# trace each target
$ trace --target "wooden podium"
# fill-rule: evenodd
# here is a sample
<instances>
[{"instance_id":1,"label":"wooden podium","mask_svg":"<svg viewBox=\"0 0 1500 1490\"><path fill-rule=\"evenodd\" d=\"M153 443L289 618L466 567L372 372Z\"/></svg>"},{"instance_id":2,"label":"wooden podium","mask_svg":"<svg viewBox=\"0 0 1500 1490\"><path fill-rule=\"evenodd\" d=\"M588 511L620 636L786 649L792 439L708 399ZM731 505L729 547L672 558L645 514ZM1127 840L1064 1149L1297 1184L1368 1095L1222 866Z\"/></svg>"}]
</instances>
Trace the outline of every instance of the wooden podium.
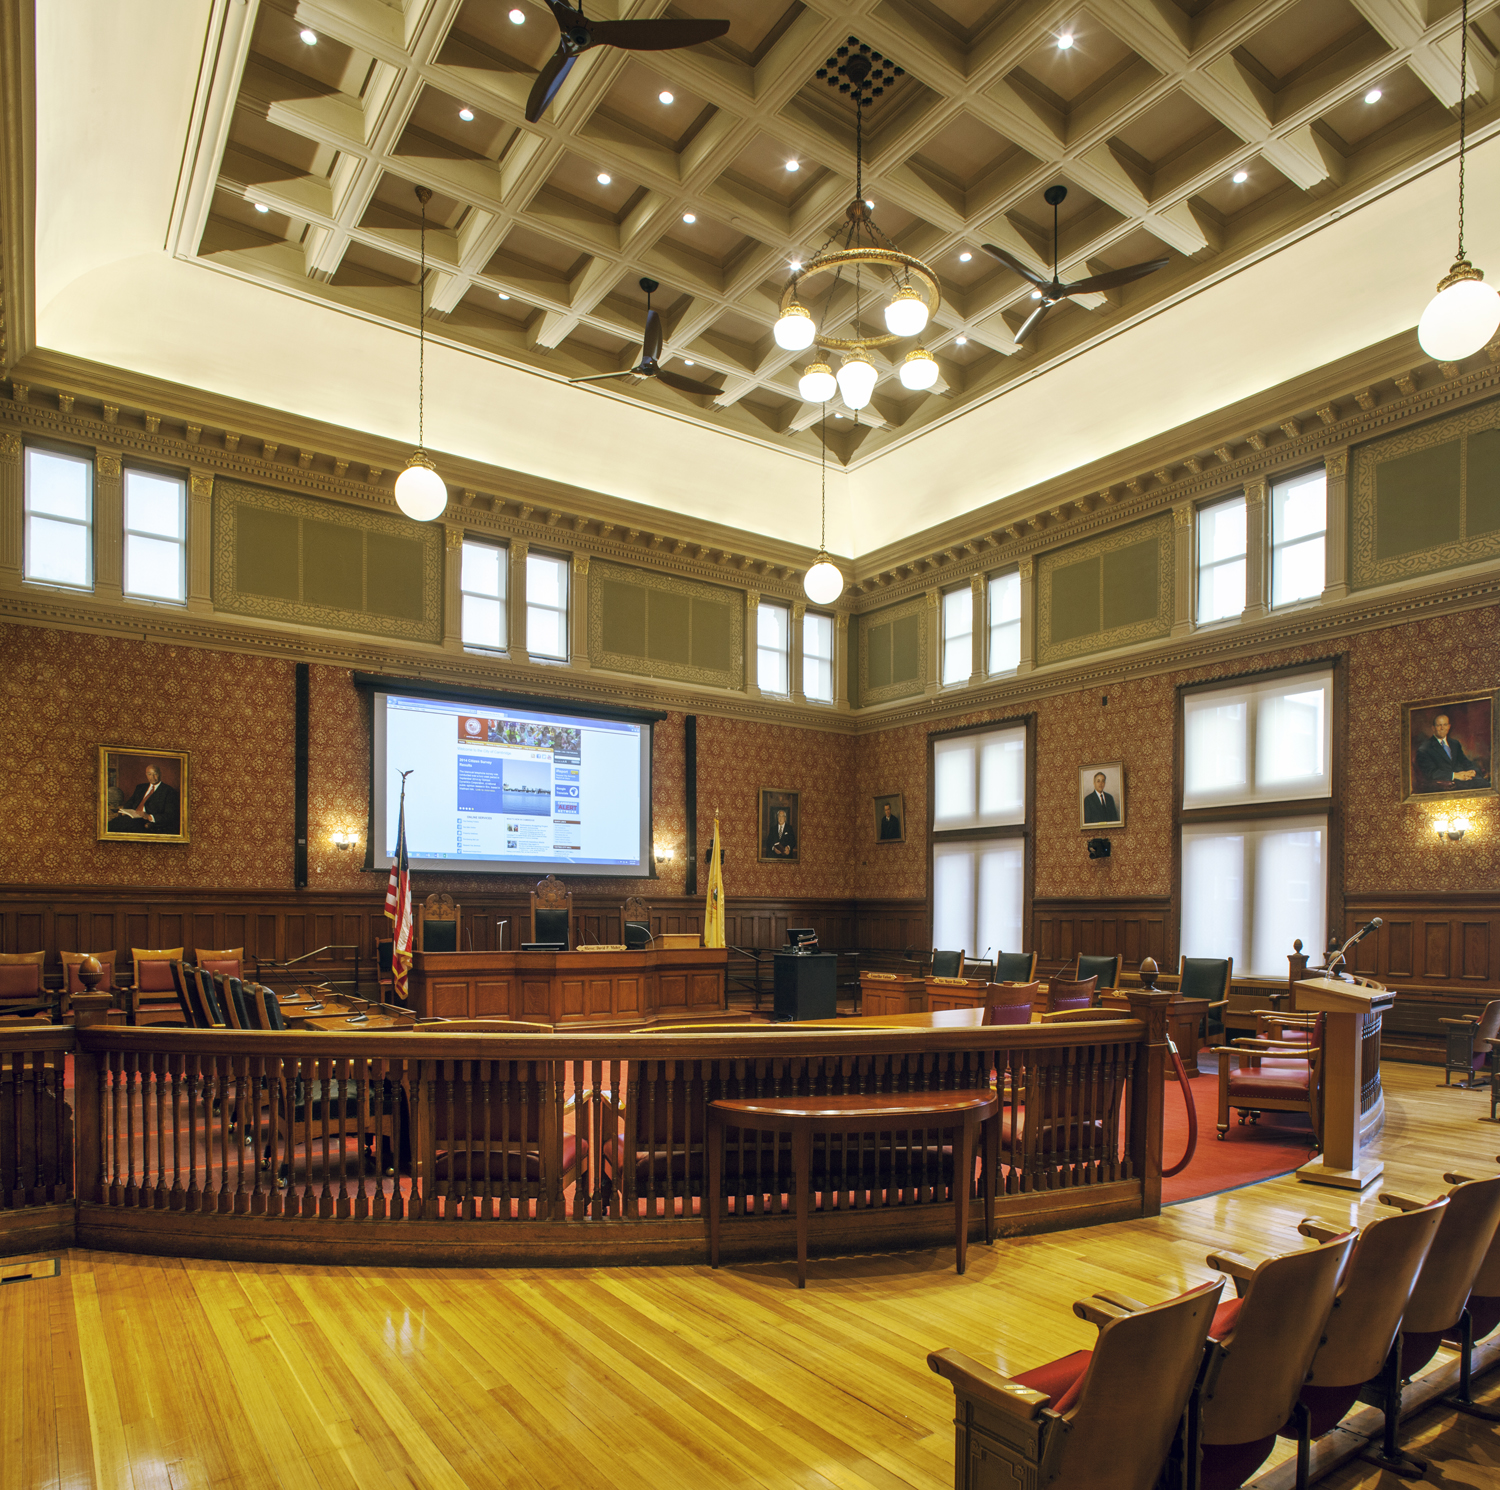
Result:
<instances>
[{"instance_id":1,"label":"wooden podium","mask_svg":"<svg viewBox=\"0 0 1500 1490\"><path fill-rule=\"evenodd\" d=\"M1362 1156L1363 1139L1378 1129L1383 1119L1383 1097L1380 1091L1379 1064L1381 1014L1394 1005L1394 995L1377 985L1319 977L1294 982L1296 1012L1324 1014L1323 1095L1323 1154L1296 1171L1299 1181L1361 1191L1382 1176L1383 1164Z\"/></svg>"}]
</instances>

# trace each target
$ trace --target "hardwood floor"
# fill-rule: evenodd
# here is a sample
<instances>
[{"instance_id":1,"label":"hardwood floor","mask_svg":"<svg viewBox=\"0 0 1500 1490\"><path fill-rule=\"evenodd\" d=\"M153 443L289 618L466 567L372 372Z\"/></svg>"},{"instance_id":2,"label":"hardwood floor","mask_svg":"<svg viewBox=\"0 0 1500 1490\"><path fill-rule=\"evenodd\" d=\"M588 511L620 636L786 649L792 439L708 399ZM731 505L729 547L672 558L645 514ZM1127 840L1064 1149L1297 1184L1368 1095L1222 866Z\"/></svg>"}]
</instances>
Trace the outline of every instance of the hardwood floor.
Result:
<instances>
[{"instance_id":1,"label":"hardwood floor","mask_svg":"<svg viewBox=\"0 0 1500 1490\"><path fill-rule=\"evenodd\" d=\"M1073 1299L1107 1287L1153 1301L1211 1276L1202 1259L1213 1246L1265 1252L1300 1245L1294 1224L1310 1212L1331 1220L1375 1215L1374 1191L1364 1202L1283 1179L1169 1208L1160 1218L970 1248L968 1274L955 1276L951 1250L810 1261L807 1291L794 1289L794 1261L720 1269L498 1270L344 1269L201 1262L82 1252L64 1254L60 1276L0 1287L0 1487L55 1487L454 1487L808 1487L944 1490L953 1483L952 1393L924 1364L927 1350L948 1344L1014 1372L1090 1343L1096 1332L1070 1313ZM1385 1188L1423 1196L1441 1191L1443 1170L1490 1173L1500 1150L1500 1129L1476 1120L1488 1109L1482 1094L1438 1090L1432 1067L1386 1065ZM1500 1487L1500 1442L1492 1425L1433 1409L1418 1424L1439 1484ZM1367 1466L1347 1466L1322 1483L1337 1490L1383 1490L1399 1482ZM1482 1381L1488 1401L1500 1399L1500 1372Z\"/></svg>"}]
</instances>

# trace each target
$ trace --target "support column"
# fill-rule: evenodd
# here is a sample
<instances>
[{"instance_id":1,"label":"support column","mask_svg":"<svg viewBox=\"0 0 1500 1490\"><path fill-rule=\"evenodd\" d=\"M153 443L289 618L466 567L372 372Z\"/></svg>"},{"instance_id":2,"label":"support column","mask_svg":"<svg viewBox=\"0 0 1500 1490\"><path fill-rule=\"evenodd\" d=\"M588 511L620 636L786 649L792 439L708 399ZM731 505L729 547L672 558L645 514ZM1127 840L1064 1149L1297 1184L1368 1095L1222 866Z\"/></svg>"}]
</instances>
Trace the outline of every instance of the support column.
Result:
<instances>
[{"instance_id":1,"label":"support column","mask_svg":"<svg viewBox=\"0 0 1500 1490\"><path fill-rule=\"evenodd\" d=\"M1190 500L1173 505L1174 533L1174 608L1171 636L1180 636L1192 630L1194 616L1193 597L1194 584L1192 543L1194 510Z\"/></svg>"},{"instance_id":2,"label":"support column","mask_svg":"<svg viewBox=\"0 0 1500 1490\"><path fill-rule=\"evenodd\" d=\"M443 610L442 631L442 645L445 650L461 652L463 648L462 619L462 549L465 535L462 525L444 522Z\"/></svg>"},{"instance_id":3,"label":"support column","mask_svg":"<svg viewBox=\"0 0 1500 1490\"><path fill-rule=\"evenodd\" d=\"M804 655L804 639L803 624L806 608L805 603L795 602L791 608L791 631L789 651L789 666L791 671L789 691L794 702L801 704L806 703L803 661Z\"/></svg>"},{"instance_id":4,"label":"support column","mask_svg":"<svg viewBox=\"0 0 1500 1490\"><path fill-rule=\"evenodd\" d=\"M114 601L121 600L123 589L123 469L121 452L96 448L94 491L93 495L94 593L100 599Z\"/></svg>"},{"instance_id":5,"label":"support column","mask_svg":"<svg viewBox=\"0 0 1500 1490\"><path fill-rule=\"evenodd\" d=\"M1321 598L1325 602L1342 600L1348 593L1348 540L1349 520L1348 497L1348 449L1329 452L1326 461L1326 495L1327 505L1325 551L1325 586Z\"/></svg>"},{"instance_id":6,"label":"support column","mask_svg":"<svg viewBox=\"0 0 1500 1490\"><path fill-rule=\"evenodd\" d=\"M211 472L190 472L186 537L186 605L190 612L208 613L213 610L211 590L212 523L212 497L214 477Z\"/></svg>"},{"instance_id":7,"label":"support column","mask_svg":"<svg viewBox=\"0 0 1500 1490\"><path fill-rule=\"evenodd\" d=\"M836 709L842 712L849 712L851 705L848 679L849 671L849 651L850 615L845 612L838 612L834 619L834 696Z\"/></svg>"},{"instance_id":8,"label":"support column","mask_svg":"<svg viewBox=\"0 0 1500 1490\"><path fill-rule=\"evenodd\" d=\"M748 697L757 698L761 696L758 684L758 613L761 596L759 591L749 589L746 593L746 629L744 690Z\"/></svg>"},{"instance_id":9,"label":"support column","mask_svg":"<svg viewBox=\"0 0 1500 1490\"><path fill-rule=\"evenodd\" d=\"M1032 556L1022 556L1018 561L1018 571L1020 586L1020 628L1018 674L1029 673L1034 667L1035 565Z\"/></svg>"},{"instance_id":10,"label":"support column","mask_svg":"<svg viewBox=\"0 0 1500 1490\"><path fill-rule=\"evenodd\" d=\"M569 599L570 651L570 666L587 671L590 667L588 621L590 555L574 553L572 589Z\"/></svg>"},{"instance_id":11,"label":"support column","mask_svg":"<svg viewBox=\"0 0 1500 1490\"><path fill-rule=\"evenodd\" d=\"M507 587L507 651L512 662L528 662L529 658L526 642L526 562L529 546L524 540L513 540L509 546L509 569Z\"/></svg>"},{"instance_id":12,"label":"support column","mask_svg":"<svg viewBox=\"0 0 1500 1490\"><path fill-rule=\"evenodd\" d=\"M1245 489L1246 511L1246 604L1242 619L1251 620L1262 618L1268 613L1269 596L1269 543L1267 523L1267 483L1263 477L1247 482Z\"/></svg>"},{"instance_id":13,"label":"support column","mask_svg":"<svg viewBox=\"0 0 1500 1490\"><path fill-rule=\"evenodd\" d=\"M982 682L986 671L986 646L988 635L986 608L986 582L983 574L975 574L971 580L972 634L972 655L970 685L974 686Z\"/></svg>"},{"instance_id":14,"label":"support column","mask_svg":"<svg viewBox=\"0 0 1500 1490\"><path fill-rule=\"evenodd\" d=\"M932 696L938 694L941 688L942 629L941 624L941 593L936 589L930 589L926 592L927 606L927 640L925 652L926 674L925 695Z\"/></svg>"},{"instance_id":15,"label":"support column","mask_svg":"<svg viewBox=\"0 0 1500 1490\"><path fill-rule=\"evenodd\" d=\"M23 574L23 480L21 435L17 432L0 432L0 588L15 589L21 585Z\"/></svg>"}]
</instances>

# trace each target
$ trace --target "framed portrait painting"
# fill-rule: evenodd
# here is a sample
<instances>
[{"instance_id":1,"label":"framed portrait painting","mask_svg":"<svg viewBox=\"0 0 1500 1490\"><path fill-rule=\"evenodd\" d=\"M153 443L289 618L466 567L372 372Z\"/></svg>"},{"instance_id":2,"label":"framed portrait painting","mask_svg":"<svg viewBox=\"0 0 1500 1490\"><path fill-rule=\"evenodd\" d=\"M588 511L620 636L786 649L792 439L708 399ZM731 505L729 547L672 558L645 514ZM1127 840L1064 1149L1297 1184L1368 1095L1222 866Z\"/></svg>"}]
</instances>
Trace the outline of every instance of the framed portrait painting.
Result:
<instances>
[{"instance_id":1,"label":"framed portrait painting","mask_svg":"<svg viewBox=\"0 0 1500 1490\"><path fill-rule=\"evenodd\" d=\"M1123 762L1116 761L1082 766L1079 771L1080 829L1087 831L1103 827L1123 827L1125 822L1125 791Z\"/></svg>"},{"instance_id":2,"label":"framed portrait painting","mask_svg":"<svg viewBox=\"0 0 1500 1490\"><path fill-rule=\"evenodd\" d=\"M905 842L904 796L900 793L877 795L874 799L875 835L877 845Z\"/></svg>"},{"instance_id":3,"label":"framed portrait painting","mask_svg":"<svg viewBox=\"0 0 1500 1490\"><path fill-rule=\"evenodd\" d=\"M99 840L182 844L190 841L188 824L189 760L188 752L102 745L98 750L98 775L97 836Z\"/></svg>"},{"instance_id":4,"label":"framed portrait painting","mask_svg":"<svg viewBox=\"0 0 1500 1490\"><path fill-rule=\"evenodd\" d=\"M1442 797L1460 797L1496 794L1494 779L1496 693L1413 701L1402 705L1402 800Z\"/></svg>"},{"instance_id":5,"label":"framed portrait painting","mask_svg":"<svg viewBox=\"0 0 1500 1490\"><path fill-rule=\"evenodd\" d=\"M759 793L759 859L763 862L797 863L800 855L799 791L764 787Z\"/></svg>"}]
</instances>

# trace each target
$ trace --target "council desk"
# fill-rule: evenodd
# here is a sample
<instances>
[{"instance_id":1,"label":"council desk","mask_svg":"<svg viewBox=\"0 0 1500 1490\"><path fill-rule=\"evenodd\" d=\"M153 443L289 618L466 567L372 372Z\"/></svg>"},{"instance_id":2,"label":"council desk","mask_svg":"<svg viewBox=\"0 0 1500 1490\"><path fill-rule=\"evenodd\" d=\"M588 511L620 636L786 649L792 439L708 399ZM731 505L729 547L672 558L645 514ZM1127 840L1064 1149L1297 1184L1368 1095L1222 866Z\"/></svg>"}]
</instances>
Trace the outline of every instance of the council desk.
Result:
<instances>
[{"instance_id":1,"label":"council desk","mask_svg":"<svg viewBox=\"0 0 1500 1490\"><path fill-rule=\"evenodd\" d=\"M608 949L565 952L415 952L409 982L409 1001L418 1018L505 1018L563 1024L614 1019L636 1020L676 1014L695 1015L725 1009L727 951L723 948L652 948L642 951Z\"/></svg>"}]
</instances>

